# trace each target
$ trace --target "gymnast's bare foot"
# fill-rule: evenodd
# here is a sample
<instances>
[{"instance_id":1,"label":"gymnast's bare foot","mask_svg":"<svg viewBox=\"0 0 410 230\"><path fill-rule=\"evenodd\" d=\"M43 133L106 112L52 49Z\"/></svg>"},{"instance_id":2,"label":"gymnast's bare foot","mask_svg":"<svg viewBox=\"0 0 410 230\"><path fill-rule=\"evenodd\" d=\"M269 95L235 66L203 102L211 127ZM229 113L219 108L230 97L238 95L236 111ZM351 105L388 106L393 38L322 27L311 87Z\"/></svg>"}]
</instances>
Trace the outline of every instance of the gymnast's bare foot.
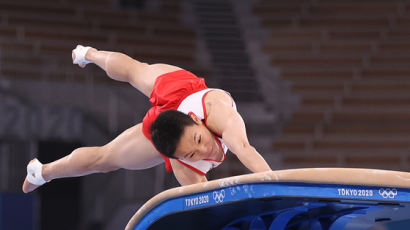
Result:
<instances>
[{"instance_id":1,"label":"gymnast's bare foot","mask_svg":"<svg viewBox=\"0 0 410 230\"><path fill-rule=\"evenodd\" d=\"M41 186L32 184L29 182L28 181L27 177L26 177L22 187L22 189L24 193L28 193L31 192L39 187Z\"/></svg>"}]
</instances>

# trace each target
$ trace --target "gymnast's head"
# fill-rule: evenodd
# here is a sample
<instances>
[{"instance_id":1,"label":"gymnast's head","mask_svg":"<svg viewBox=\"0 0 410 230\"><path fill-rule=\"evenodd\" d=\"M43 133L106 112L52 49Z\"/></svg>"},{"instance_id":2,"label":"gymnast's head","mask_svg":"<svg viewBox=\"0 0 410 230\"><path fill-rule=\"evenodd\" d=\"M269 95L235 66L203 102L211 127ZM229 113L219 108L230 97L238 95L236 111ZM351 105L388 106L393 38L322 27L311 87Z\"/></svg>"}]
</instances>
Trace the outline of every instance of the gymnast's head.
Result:
<instances>
[{"instance_id":1,"label":"gymnast's head","mask_svg":"<svg viewBox=\"0 0 410 230\"><path fill-rule=\"evenodd\" d=\"M151 134L152 140L157 150L167 157L175 159L185 159L193 162L212 157L215 153L215 140L212 133L204 124L201 119L193 114L187 115L176 110L168 110L160 113L160 114L151 126Z\"/></svg>"}]
</instances>

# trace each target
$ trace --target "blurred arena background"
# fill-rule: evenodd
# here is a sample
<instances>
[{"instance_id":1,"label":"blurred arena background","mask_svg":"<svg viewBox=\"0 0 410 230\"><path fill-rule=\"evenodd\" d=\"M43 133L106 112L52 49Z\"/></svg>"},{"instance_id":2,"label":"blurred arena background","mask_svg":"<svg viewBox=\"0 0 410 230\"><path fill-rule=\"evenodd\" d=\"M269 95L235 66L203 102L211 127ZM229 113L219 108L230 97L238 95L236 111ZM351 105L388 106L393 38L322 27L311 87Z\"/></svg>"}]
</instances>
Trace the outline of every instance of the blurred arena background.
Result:
<instances>
[{"instance_id":1,"label":"blurred arena background","mask_svg":"<svg viewBox=\"0 0 410 230\"><path fill-rule=\"evenodd\" d=\"M80 146L105 144L125 129L140 121L149 107L148 99L129 85L111 80L97 67L90 65L83 69L72 64L71 51L77 44L89 45L99 49L123 52L136 59L151 63L166 63L183 67L205 78L209 86L222 88L232 93L246 122L250 141L268 161L273 169L312 167L358 167L410 171L410 0L248 0L244 1L210 0L0 0L0 230L13 229L98 229L109 230L123 228L134 212L151 197L160 192L178 185L172 174L166 174L163 165L144 171L118 171L113 173L53 181L32 194L22 194L21 186L26 174L26 163L35 156L45 163L60 158ZM227 162L211 172L208 178L214 179L249 173L233 156L228 155Z\"/></svg>"}]
</instances>

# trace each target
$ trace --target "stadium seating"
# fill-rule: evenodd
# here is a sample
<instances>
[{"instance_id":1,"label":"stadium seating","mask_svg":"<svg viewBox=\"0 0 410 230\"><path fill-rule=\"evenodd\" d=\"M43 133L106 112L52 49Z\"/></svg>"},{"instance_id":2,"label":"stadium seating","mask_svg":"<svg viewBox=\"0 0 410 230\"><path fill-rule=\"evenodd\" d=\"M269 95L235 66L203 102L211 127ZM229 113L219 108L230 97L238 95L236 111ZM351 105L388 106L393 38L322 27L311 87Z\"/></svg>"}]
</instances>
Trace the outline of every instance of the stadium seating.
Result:
<instances>
[{"instance_id":1,"label":"stadium seating","mask_svg":"<svg viewBox=\"0 0 410 230\"><path fill-rule=\"evenodd\" d=\"M140 9L125 9L111 1L54 1L44 0L32 2L20 0L14 1L7 0L0 3L0 12L2 16L0 26L0 47L1 51L0 60L3 64L0 73L4 77L15 79L74 80L82 82L88 81L85 76L91 73L71 68L70 53L76 44L92 45L98 48L123 52L137 59L150 63L166 63L178 65L202 73L207 72L195 61L196 43L196 32L181 22L179 1L166 1L157 9L149 11ZM114 83L107 77L96 77L92 79L99 83ZM101 75L102 71L91 67L93 75Z\"/></svg>"},{"instance_id":2,"label":"stadium seating","mask_svg":"<svg viewBox=\"0 0 410 230\"><path fill-rule=\"evenodd\" d=\"M283 126L281 132L273 141L273 151L281 155L283 167L339 166L348 167L373 167L391 169L409 170L410 147L408 136L410 132L410 115L408 90L410 86L409 50L410 46L409 14L410 5L404 1L389 1L385 0L371 1L294 1L282 2L263 0L254 5L253 13L260 18L262 27L270 31L270 37L261 47L262 51L269 55L273 67L280 69L282 79L292 84L292 91L300 96L300 104Z\"/></svg>"}]
</instances>

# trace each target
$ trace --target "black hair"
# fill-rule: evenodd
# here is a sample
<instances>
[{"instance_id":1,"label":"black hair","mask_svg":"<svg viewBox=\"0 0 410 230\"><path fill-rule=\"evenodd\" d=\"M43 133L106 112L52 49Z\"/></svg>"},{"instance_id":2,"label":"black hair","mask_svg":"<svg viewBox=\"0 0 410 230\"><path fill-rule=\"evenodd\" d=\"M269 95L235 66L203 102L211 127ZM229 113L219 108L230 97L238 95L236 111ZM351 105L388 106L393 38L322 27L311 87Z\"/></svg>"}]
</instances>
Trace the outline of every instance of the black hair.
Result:
<instances>
[{"instance_id":1,"label":"black hair","mask_svg":"<svg viewBox=\"0 0 410 230\"><path fill-rule=\"evenodd\" d=\"M190 126L196 124L192 118L188 115L176 110L167 110L160 113L159 115L153 123L150 128L152 141L153 141L154 145L160 153L170 158L177 159L174 155L178 144L184 132L186 126Z\"/></svg>"}]
</instances>

